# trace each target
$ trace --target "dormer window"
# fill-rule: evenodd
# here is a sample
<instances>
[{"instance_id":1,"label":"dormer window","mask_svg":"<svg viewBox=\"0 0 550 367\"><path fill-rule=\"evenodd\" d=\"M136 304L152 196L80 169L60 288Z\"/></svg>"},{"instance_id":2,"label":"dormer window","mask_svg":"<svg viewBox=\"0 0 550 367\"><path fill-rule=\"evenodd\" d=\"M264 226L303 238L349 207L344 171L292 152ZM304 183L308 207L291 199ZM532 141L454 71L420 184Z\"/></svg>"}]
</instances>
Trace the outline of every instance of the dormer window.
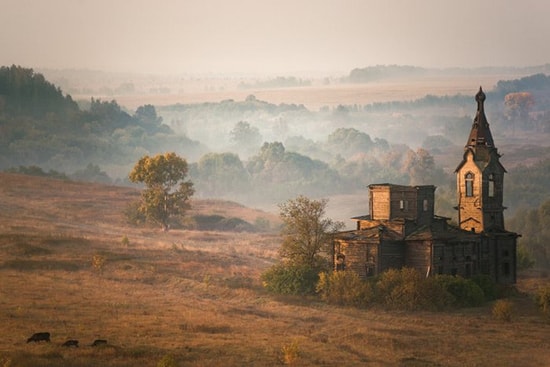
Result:
<instances>
[{"instance_id":1,"label":"dormer window","mask_svg":"<svg viewBox=\"0 0 550 367\"><path fill-rule=\"evenodd\" d=\"M467 173L465 177L465 181L466 197L473 197L473 180L474 176L471 172Z\"/></svg>"}]
</instances>

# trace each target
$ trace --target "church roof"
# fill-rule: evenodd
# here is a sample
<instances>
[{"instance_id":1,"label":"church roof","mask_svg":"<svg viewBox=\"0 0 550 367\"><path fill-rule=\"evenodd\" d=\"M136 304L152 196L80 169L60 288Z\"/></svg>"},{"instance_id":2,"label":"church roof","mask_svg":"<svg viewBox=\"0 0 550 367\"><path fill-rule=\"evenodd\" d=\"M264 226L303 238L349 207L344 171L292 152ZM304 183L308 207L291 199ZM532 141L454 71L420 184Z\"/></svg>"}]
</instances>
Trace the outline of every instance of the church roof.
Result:
<instances>
[{"instance_id":1,"label":"church roof","mask_svg":"<svg viewBox=\"0 0 550 367\"><path fill-rule=\"evenodd\" d=\"M496 148L494 142L484 110L484 103L486 96L481 87L475 97L477 103L477 111L465 149L473 149L475 153L478 148L490 148L488 149Z\"/></svg>"},{"instance_id":2,"label":"church roof","mask_svg":"<svg viewBox=\"0 0 550 367\"><path fill-rule=\"evenodd\" d=\"M474 238L479 235L471 232L463 230L457 227L450 225L446 226L444 229L439 226L434 226L426 225L420 227L415 231L409 234L404 240L436 240L447 241L451 240L456 241L470 241Z\"/></svg>"},{"instance_id":3,"label":"church roof","mask_svg":"<svg viewBox=\"0 0 550 367\"><path fill-rule=\"evenodd\" d=\"M348 241L360 241L376 240L378 241L382 239L395 241L402 240L403 236L399 233L383 225L379 225L373 227L350 231L340 232L335 235L335 239L338 239Z\"/></svg>"}]
</instances>

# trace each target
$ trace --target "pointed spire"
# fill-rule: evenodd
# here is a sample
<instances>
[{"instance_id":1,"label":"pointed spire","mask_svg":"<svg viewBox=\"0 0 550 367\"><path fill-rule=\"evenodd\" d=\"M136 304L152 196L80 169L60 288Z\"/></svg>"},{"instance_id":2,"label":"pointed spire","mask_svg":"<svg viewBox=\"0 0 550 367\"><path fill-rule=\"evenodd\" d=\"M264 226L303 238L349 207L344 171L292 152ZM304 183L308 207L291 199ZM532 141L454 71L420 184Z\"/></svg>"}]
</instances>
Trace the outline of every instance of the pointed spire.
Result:
<instances>
[{"instance_id":1,"label":"pointed spire","mask_svg":"<svg viewBox=\"0 0 550 367\"><path fill-rule=\"evenodd\" d=\"M479 148L495 148L491 132L489 128L489 124L485 115L484 108L484 101L487 98L481 87L475 97L477 104L477 111L468 140L466 144L465 149L471 148L475 151Z\"/></svg>"}]
</instances>

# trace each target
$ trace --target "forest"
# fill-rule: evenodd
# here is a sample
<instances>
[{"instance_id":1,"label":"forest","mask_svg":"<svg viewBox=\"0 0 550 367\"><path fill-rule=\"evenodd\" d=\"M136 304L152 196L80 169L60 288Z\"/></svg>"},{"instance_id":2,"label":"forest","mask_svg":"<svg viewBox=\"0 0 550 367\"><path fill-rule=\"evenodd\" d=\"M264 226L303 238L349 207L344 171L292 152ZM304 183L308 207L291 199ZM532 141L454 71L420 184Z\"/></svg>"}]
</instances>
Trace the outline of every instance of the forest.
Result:
<instances>
[{"instance_id":1,"label":"forest","mask_svg":"<svg viewBox=\"0 0 550 367\"><path fill-rule=\"evenodd\" d=\"M456 198L454 171L460 160L476 109L473 95L429 95L413 100L400 100L360 105L324 106L315 111L300 104L276 104L258 99L252 94L240 101L230 99L212 102L154 106L148 103L130 111L113 100L107 101L96 98L77 101L33 70L13 65L0 68L0 170L130 186L127 176L133 164L144 155L172 151L189 161L189 175L199 198L222 198L257 207L271 208L278 203L301 194L316 198L357 194L356 207L344 212L359 215L367 212L366 186L371 183L386 182L411 185L432 184L437 186L437 213L453 218ZM549 266L550 244L544 231L550 223L546 208L550 190L550 77L541 72L523 78L499 81L493 89L487 90L486 113L507 174L505 181L506 216L510 229L523 234L520 241L538 261L538 265ZM405 73L422 74L424 70L415 68L377 67L374 79ZM310 82L291 78L278 78L253 87L260 88L282 85L301 86ZM353 70L345 83L369 83L372 77L361 75L374 70Z\"/></svg>"}]
</instances>

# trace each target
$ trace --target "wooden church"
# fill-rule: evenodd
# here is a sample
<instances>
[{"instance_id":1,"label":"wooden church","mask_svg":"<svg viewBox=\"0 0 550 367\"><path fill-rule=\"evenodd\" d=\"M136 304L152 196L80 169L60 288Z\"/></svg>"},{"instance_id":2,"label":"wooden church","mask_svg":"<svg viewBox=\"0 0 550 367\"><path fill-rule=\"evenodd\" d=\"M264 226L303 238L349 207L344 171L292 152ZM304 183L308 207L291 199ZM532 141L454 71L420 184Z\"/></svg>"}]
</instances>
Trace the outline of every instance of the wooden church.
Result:
<instances>
[{"instance_id":1,"label":"wooden church","mask_svg":"<svg viewBox=\"0 0 550 367\"><path fill-rule=\"evenodd\" d=\"M390 268L412 267L429 276L439 274L459 275L467 278L480 274L487 274L498 284L512 284L516 282L516 249L518 234L505 230L504 223L503 189L505 169L500 162L500 156L494 142L484 110L485 95L481 88L476 96L477 111L461 162L456 169L458 209L458 226L450 225L449 218L438 216L434 213L435 192L436 187L432 185L405 186L386 183L369 185L369 214L352 218L357 222L356 230L336 233L333 245L333 257L334 271L353 271L363 278L377 275Z\"/></svg>"}]
</instances>

